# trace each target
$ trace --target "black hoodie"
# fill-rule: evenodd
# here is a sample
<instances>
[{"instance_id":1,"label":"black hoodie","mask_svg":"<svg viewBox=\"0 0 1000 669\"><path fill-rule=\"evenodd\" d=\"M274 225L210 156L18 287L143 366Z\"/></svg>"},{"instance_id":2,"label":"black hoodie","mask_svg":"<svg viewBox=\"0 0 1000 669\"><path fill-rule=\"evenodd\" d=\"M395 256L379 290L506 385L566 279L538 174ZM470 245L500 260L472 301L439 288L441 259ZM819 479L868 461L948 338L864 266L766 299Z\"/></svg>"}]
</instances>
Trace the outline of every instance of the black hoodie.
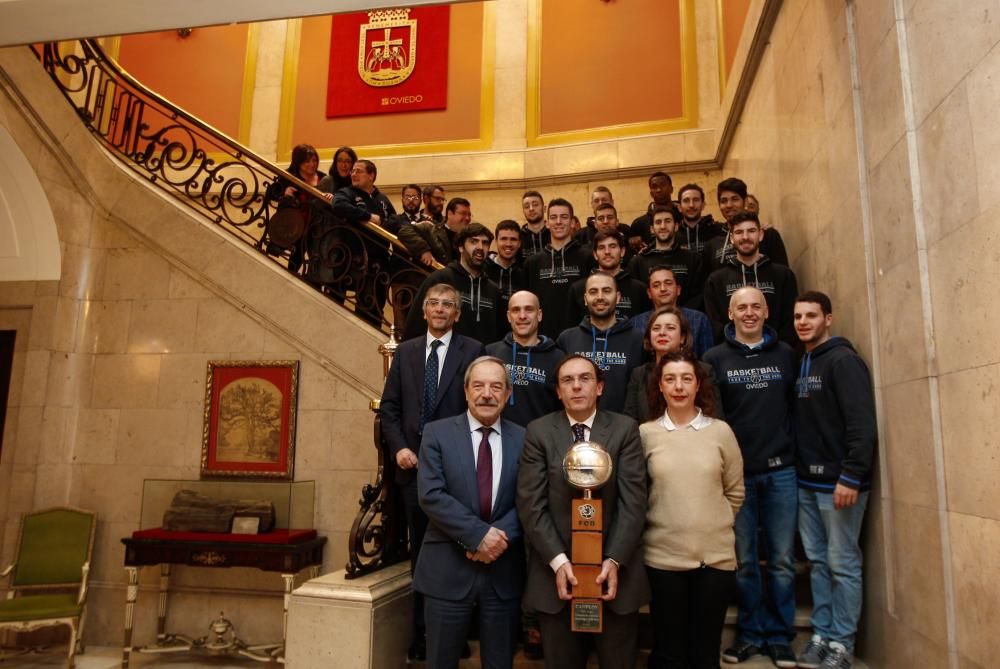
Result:
<instances>
[{"instance_id":1,"label":"black hoodie","mask_svg":"<svg viewBox=\"0 0 1000 669\"><path fill-rule=\"evenodd\" d=\"M486 276L501 289L502 308L505 314L510 295L524 288L524 274L523 263L518 259L507 269L496 261L495 255L489 255L486 260L483 269Z\"/></svg>"},{"instance_id":2,"label":"black hoodie","mask_svg":"<svg viewBox=\"0 0 1000 669\"><path fill-rule=\"evenodd\" d=\"M695 253L701 255L707 243L712 239L726 234L725 227L715 221L710 214L702 217L695 226L689 226L683 218L679 224L676 233L682 247Z\"/></svg>"},{"instance_id":3,"label":"black hoodie","mask_svg":"<svg viewBox=\"0 0 1000 669\"><path fill-rule=\"evenodd\" d=\"M593 262L589 248L580 246L576 241L570 240L559 250L553 250L550 244L541 252L531 256L524 262L525 274L525 287L538 297L543 313L543 318L540 329L541 333L554 339L565 329L574 325L576 321L567 320L566 302L569 298L571 285L577 280L588 275Z\"/></svg>"},{"instance_id":4,"label":"black hoodie","mask_svg":"<svg viewBox=\"0 0 1000 669\"><path fill-rule=\"evenodd\" d=\"M761 347L751 348L735 339L735 326L731 323L725 330L726 342L714 347L704 354L702 360L713 367L717 386L722 399L726 419L737 438L743 457L745 473L749 475L762 473L791 466L795 461L795 444L792 425L792 398L795 382L794 352L787 344L778 340L773 329L765 325Z\"/></svg>"},{"instance_id":5,"label":"black hoodie","mask_svg":"<svg viewBox=\"0 0 1000 669\"><path fill-rule=\"evenodd\" d=\"M530 256L542 251L547 247L551 240L550 233L547 227L543 225L540 231L536 233L530 230L526 222L521 228L521 241L520 256L522 260L526 260Z\"/></svg>"},{"instance_id":6,"label":"black hoodie","mask_svg":"<svg viewBox=\"0 0 1000 669\"><path fill-rule=\"evenodd\" d=\"M598 403L599 409L621 413L624 409L627 386L632 370L643 363L645 354L642 342L642 333L637 332L628 321L618 321L606 331L597 330L587 317L577 326L564 330L555 342L567 355L578 354L593 360L604 373L604 389Z\"/></svg>"},{"instance_id":7,"label":"black hoodie","mask_svg":"<svg viewBox=\"0 0 1000 669\"><path fill-rule=\"evenodd\" d=\"M628 320L637 315L648 311L652 306L648 297L646 285L632 277L629 272L624 270L615 275L620 298L616 310L616 319L621 320ZM575 281L571 286L569 299L567 305L569 322L578 322L587 315L584 299L586 283L586 278ZM595 269L591 273L599 271Z\"/></svg>"},{"instance_id":8,"label":"black hoodie","mask_svg":"<svg viewBox=\"0 0 1000 669\"><path fill-rule=\"evenodd\" d=\"M511 378L513 390L511 397L503 411L503 417L525 427L533 420L559 409L560 405L556 392L555 368L565 355L556 345L554 341L544 336L539 336L540 342L533 346L525 346L517 344L512 333L508 333L503 340L492 343L486 347L487 354L503 360Z\"/></svg>"},{"instance_id":9,"label":"black hoodie","mask_svg":"<svg viewBox=\"0 0 1000 669\"><path fill-rule=\"evenodd\" d=\"M702 294L704 279L702 269L701 260L696 253L683 248L676 237L671 247L665 250L651 246L633 258L629 265L629 270L634 277L647 283L650 272L659 267L667 267L672 270L677 284L682 288L677 305L701 310L702 304Z\"/></svg>"},{"instance_id":10,"label":"black hoodie","mask_svg":"<svg viewBox=\"0 0 1000 669\"><path fill-rule=\"evenodd\" d=\"M747 266L735 258L711 274L705 284L704 297L704 309L712 323L716 341L721 341L723 331L729 321L728 312L730 297L737 289L748 286L757 287L765 295L769 315L765 323L775 329L781 340L794 346L798 341L793 325L794 302L798 294L797 280L791 269L786 266L772 262L767 256L762 255L753 265Z\"/></svg>"},{"instance_id":11,"label":"black hoodie","mask_svg":"<svg viewBox=\"0 0 1000 669\"><path fill-rule=\"evenodd\" d=\"M443 283L453 286L459 291L461 303L461 316L454 326L454 331L477 340L484 344L495 341L499 338L506 324L506 313L501 304L501 293L499 287L482 274L478 277L472 277L459 261L455 259L444 268L429 274L420 287L408 313L403 336L403 340L422 335L426 330L422 306L428 288L436 284Z\"/></svg>"},{"instance_id":12,"label":"black hoodie","mask_svg":"<svg viewBox=\"0 0 1000 669\"><path fill-rule=\"evenodd\" d=\"M640 236L645 244L650 245L654 243L654 236L652 232L652 211L657 206L655 202L649 202L646 213L634 219L630 226L631 236ZM673 211L674 220L679 222L683 219L680 211L675 203L671 203L671 207Z\"/></svg>"},{"instance_id":13,"label":"black hoodie","mask_svg":"<svg viewBox=\"0 0 1000 669\"><path fill-rule=\"evenodd\" d=\"M795 424L798 447L797 468L800 487L831 493L838 483L854 489L869 490L872 463L877 442L877 430L872 382L867 365L847 340L840 337L833 337L803 356L796 385Z\"/></svg>"},{"instance_id":14,"label":"black hoodie","mask_svg":"<svg viewBox=\"0 0 1000 669\"><path fill-rule=\"evenodd\" d=\"M707 276L724 265L729 260L735 258L736 251L729 238L728 231L723 227L723 234L710 240L704 246L702 253L702 262ZM782 238L775 228L764 229L764 235L760 244L760 252L779 264L788 265L788 256Z\"/></svg>"}]
</instances>

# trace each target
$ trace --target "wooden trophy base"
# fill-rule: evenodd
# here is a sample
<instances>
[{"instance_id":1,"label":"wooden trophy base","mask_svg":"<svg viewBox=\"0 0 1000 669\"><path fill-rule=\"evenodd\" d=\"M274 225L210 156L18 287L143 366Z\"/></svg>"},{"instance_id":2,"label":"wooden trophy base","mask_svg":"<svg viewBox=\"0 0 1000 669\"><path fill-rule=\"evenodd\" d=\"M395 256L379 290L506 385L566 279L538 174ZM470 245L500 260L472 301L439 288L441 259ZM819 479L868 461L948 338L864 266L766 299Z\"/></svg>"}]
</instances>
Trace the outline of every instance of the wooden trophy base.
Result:
<instances>
[{"instance_id":1,"label":"wooden trophy base","mask_svg":"<svg viewBox=\"0 0 1000 669\"><path fill-rule=\"evenodd\" d=\"M600 573L603 556L602 551L602 504L600 500L588 497L573 500L572 504L573 514L571 526L571 561L577 585L573 587L573 599L571 603L571 630L575 632L600 633L603 627L603 587L595 581Z\"/></svg>"}]
</instances>

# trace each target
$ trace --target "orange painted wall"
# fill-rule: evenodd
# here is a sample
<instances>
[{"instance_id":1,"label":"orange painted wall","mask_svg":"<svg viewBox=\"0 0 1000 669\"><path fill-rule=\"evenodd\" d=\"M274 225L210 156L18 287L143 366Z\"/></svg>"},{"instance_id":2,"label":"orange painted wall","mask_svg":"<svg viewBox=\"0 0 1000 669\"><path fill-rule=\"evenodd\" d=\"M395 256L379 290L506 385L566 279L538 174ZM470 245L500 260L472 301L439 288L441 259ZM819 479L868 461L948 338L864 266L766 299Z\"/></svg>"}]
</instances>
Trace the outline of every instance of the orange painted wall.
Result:
<instances>
[{"instance_id":1,"label":"orange painted wall","mask_svg":"<svg viewBox=\"0 0 1000 669\"><path fill-rule=\"evenodd\" d=\"M325 117L331 17L318 17L302 19L301 35L291 144L308 143L322 149L333 149L341 145L355 146L430 142L479 138L480 134L480 92L482 83L483 7L480 2L451 5L450 17L449 72L447 109L427 111L329 119Z\"/></svg>"},{"instance_id":2,"label":"orange painted wall","mask_svg":"<svg viewBox=\"0 0 1000 669\"><path fill-rule=\"evenodd\" d=\"M726 76L730 76L736 52L744 29L751 0L721 0L721 7L723 31L724 60Z\"/></svg>"},{"instance_id":3,"label":"orange painted wall","mask_svg":"<svg viewBox=\"0 0 1000 669\"><path fill-rule=\"evenodd\" d=\"M629 0L607 3L594 0L542 0L539 90L542 134L682 117L682 106L680 0Z\"/></svg>"},{"instance_id":4,"label":"orange painted wall","mask_svg":"<svg viewBox=\"0 0 1000 669\"><path fill-rule=\"evenodd\" d=\"M234 138L238 137L248 33L248 25L230 25L195 29L189 37L181 39L175 31L170 31L122 36L118 61L127 71L149 88Z\"/></svg>"}]
</instances>

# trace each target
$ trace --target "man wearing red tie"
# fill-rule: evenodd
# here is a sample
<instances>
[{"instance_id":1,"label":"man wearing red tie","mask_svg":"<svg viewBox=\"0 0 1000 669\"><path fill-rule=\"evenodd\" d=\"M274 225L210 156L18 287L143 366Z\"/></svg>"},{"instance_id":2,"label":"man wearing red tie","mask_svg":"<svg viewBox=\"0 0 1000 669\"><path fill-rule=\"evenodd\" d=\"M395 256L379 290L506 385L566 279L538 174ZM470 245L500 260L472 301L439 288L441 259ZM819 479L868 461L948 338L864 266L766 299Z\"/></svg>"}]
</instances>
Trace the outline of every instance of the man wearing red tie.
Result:
<instances>
[{"instance_id":1,"label":"man wearing red tie","mask_svg":"<svg viewBox=\"0 0 1000 669\"><path fill-rule=\"evenodd\" d=\"M417 480L420 505L429 521L414 578L414 589L424 595L428 666L437 669L457 669L473 614L478 606L481 666L496 669L511 668L520 624L520 600L524 585L525 563L521 528L516 509L517 465L524 438L524 428L500 417L511 395L511 384L504 362L495 357L481 356L472 362L465 373L464 388L468 409L467 413L426 424L423 432Z\"/></svg>"}]
</instances>

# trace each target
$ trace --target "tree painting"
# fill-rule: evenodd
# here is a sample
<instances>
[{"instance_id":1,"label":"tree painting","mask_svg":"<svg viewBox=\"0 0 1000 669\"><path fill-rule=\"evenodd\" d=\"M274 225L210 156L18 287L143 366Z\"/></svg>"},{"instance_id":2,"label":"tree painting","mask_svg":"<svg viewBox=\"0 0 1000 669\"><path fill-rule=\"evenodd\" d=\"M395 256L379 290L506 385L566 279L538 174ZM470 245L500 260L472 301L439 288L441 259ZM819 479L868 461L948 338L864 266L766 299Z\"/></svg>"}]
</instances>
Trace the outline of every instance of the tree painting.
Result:
<instances>
[{"instance_id":1,"label":"tree painting","mask_svg":"<svg viewBox=\"0 0 1000 669\"><path fill-rule=\"evenodd\" d=\"M244 378L231 383L222 390L219 399L217 457L218 461L275 463L279 461L280 447L282 394L278 387L266 380L259 378Z\"/></svg>"}]
</instances>

